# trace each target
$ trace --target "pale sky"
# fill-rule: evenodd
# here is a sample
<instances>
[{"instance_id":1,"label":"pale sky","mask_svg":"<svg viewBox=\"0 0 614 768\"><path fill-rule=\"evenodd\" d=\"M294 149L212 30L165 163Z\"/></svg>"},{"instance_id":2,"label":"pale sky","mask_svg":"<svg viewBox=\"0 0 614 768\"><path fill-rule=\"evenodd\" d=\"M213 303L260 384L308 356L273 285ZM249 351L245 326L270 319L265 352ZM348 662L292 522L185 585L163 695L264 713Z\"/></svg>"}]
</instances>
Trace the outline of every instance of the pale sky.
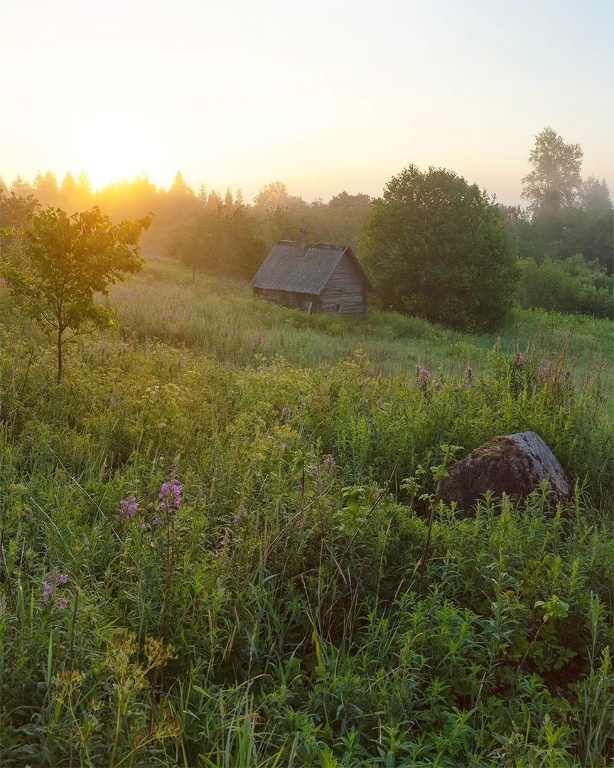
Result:
<instances>
[{"instance_id":1,"label":"pale sky","mask_svg":"<svg viewBox=\"0 0 614 768\"><path fill-rule=\"evenodd\" d=\"M326 200L342 191L380 195L387 180L408 165L448 167L508 204L517 203L536 133L550 125L568 142L579 143L584 151L582 175L604 178L614 193L614 0L223 0L0 0L0 175L8 184L19 174L28 181L50 169L60 181L68 169L76 176L84 169L95 187L145 171L156 185L168 187L178 169L194 188L203 183L210 189L241 188L247 201L270 181L283 180L291 194Z\"/></svg>"}]
</instances>

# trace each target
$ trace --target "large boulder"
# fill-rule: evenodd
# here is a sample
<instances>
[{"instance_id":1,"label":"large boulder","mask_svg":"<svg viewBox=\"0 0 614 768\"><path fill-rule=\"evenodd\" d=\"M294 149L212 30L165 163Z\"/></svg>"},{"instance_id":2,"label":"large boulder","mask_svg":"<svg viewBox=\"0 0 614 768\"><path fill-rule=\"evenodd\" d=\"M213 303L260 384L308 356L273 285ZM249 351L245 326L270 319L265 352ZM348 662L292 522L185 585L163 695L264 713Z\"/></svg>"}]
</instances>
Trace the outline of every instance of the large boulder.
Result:
<instances>
[{"instance_id":1,"label":"large boulder","mask_svg":"<svg viewBox=\"0 0 614 768\"><path fill-rule=\"evenodd\" d=\"M522 498L537 488L545 479L548 483L549 499L553 505L569 499L570 486L563 469L547 445L539 435L531 431L497 437L475 450L465 458L452 466L440 489L441 498L448 503L455 501L460 509L474 508L478 499L489 491L496 496L506 494L515 498Z\"/></svg>"}]
</instances>

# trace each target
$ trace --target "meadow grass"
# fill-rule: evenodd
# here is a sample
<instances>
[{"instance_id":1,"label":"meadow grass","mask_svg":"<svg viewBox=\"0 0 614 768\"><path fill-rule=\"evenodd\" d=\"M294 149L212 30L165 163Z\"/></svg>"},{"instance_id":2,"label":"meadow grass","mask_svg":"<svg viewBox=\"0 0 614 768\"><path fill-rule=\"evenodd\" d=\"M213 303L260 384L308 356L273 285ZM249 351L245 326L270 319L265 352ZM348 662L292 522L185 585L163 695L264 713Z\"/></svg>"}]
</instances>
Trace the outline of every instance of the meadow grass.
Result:
<instances>
[{"instance_id":1,"label":"meadow grass","mask_svg":"<svg viewBox=\"0 0 614 768\"><path fill-rule=\"evenodd\" d=\"M156 339L201 350L233 365L251 364L256 355L280 355L293 365L309 367L329 366L351 357L357 348L364 351L377 375L413 374L418 363L434 371L461 376L468 365L478 372L488 368L488 354L498 343L504 352L530 354L547 365L565 357L578 382L586 379L587 387L609 399L614 393L614 332L612 322L584 316L570 316L536 310L516 309L510 324L499 333L472 336L437 327L419 318L403 316L393 312L371 312L365 317L310 315L255 299L247 283L197 275L194 284L190 272L176 263L152 258L139 276L114 288L110 300L122 328L137 339Z\"/></svg>"},{"instance_id":2,"label":"meadow grass","mask_svg":"<svg viewBox=\"0 0 614 768\"><path fill-rule=\"evenodd\" d=\"M610 402L611 323L522 312L500 337L469 337L432 327L421 320L377 313L361 321L301 315L253 299L243 283L190 277L176 264L151 260L142 275L114 289L110 301L117 309L117 328L79 338L69 349L64 383L56 385L53 352L35 329L0 296L0 764L4 766L149 765L216 766L605 766L612 757L612 424ZM574 488L571 500L553 511L542 488L521 502L486 498L472 516L438 502L436 487L451 454L463 455L494 435L530 429L542 435L567 470ZM416 364L431 368L429 383L416 378Z\"/></svg>"}]
</instances>

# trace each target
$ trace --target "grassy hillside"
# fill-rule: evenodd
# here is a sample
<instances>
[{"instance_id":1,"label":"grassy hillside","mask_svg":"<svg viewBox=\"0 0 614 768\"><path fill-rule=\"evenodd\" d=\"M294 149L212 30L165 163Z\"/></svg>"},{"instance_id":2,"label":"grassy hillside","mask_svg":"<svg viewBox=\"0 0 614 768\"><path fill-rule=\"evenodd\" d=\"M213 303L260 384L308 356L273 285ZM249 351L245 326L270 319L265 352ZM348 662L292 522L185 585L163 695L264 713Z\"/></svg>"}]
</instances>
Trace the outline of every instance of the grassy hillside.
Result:
<instances>
[{"instance_id":1,"label":"grassy hillside","mask_svg":"<svg viewBox=\"0 0 614 768\"><path fill-rule=\"evenodd\" d=\"M612 509L611 323L522 311L500 339L453 334L414 319L375 313L363 320L307 316L253 300L246 285L192 277L175 264L151 260L142 274L116 288L109 299L118 312L115 330L78 339L68 350L65 382L55 385L52 353L36 330L0 295L0 765L365 766L604 766L612 752ZM573 500L553 513L540 491L518 505L485 500L474 517L437 503L434 493L444 465L496 434L528 429L539 432L558 456L575 485ZM429 379L416 377L416 365L429 369Z\"/></svg>"},{"instance_id":2,"label":"grassy hillside","mask_svg":"<svg viewBox=\"0 0 614 768\"><path fill-rule=\"evenodd\" d=\"M252 364L256 355L281 355L292 365L311 367L334 364L348 358L358 349L364 350L376 374L413 374L416 363L436 370L462 375L467 365L486 370L489 353L499 340L503 352L537 356L544 365L565 356L575 376L609 392L613 386L614 333L612 323L584 316L561 315L537 310L517 310L514 322L500 333L474 337L436 327L418 318L405 317L395 313L372 312L365 318L305 314L297 310L283 309L265 301L254 301L249 286L235 281L198 277L193 285L191 273L177 264L162 260L150 260L141 275L113 289L111 303L117 310L119 324L136 339L155 339L203 351L233 365Z\"/></svg>"}]
</instances>

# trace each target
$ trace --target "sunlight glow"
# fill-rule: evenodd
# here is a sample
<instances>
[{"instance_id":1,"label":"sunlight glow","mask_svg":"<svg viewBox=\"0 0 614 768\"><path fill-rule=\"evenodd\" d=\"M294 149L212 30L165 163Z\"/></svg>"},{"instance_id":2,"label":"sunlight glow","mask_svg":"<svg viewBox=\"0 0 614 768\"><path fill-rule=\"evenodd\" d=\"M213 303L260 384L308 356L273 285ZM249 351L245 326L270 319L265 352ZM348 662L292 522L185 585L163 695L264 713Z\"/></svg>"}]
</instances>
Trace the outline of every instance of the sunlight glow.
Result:
<instances>
[{"instance_id":1,"label":"sunlight glow","mask_svg":"<svg viewBox=\"0 0 614 768\"><path fill-rule=\"evenodd\" d=\"M126 110L109 110L92 116L87 126L83 131L78 153L79 165L86 173L94 190L98 190L112 183L132 179L143 172L152 180L160 174L162 163L160 145L144 119L136 111Z\"/></svg>"}]
</instances>

